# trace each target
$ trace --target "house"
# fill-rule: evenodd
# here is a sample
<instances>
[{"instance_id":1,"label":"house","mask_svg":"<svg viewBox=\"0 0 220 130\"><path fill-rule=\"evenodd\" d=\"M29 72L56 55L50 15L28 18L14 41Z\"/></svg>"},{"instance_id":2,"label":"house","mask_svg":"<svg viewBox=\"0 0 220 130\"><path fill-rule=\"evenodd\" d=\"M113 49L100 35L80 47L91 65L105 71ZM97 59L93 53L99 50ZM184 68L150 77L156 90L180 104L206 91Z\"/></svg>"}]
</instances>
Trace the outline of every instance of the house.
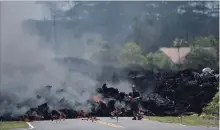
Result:
<instances>
[{"instance_id":1,"label":"house","mask_svg":"<svg viewBox=\"0 0 220 130\"><path fill-rule=\"evenodd\" d=\"M178 49L179 48L168 48L162 47L164 48L160 48L160 52L161 50L165 55L169 57L172 62L176 64L180 63L184 63L182 62L184 61L186 56L191 52L191 48L189 47L182 47Z\"/></svg>"},{"instance_id":2,"label":"house","mask_svg":"<svg viewBox=\"0 0 220 130\"><path fill-rule=\"evenodd\" d=\"M188 47L180 47L179 49L177 48L169 48L164 47L160 48L160 52L161 50L165 55L169 57L172 62L176 64L182 64L184 61L186 57L193 49L194 48ZM207 50L207 52L211 54L216 56L217 53L216 52L214 48L210 47L205 47L202 49Z\"/></svg>"}]
</instances>

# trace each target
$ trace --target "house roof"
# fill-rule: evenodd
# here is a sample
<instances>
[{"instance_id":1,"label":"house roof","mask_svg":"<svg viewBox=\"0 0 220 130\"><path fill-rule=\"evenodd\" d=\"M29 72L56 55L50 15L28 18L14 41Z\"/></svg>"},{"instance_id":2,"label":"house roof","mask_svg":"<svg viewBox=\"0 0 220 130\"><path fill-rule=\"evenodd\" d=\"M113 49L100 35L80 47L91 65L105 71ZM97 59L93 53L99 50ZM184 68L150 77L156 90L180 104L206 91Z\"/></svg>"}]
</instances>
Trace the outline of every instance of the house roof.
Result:
<instances>
[{"instance_id":1,"label":"house roof","mask_svg":"<svg viewBox=\"0 0 220 130\"><path fill-rule=\"evenodd\" d=\"M188 47L180 47L179 50L179 55L178 52L178 48L169 48L163 47L159 49L161 50L159 51L162 51L165 55L169 57L171 61L175 63L175 64L179 63L183 63L183 60L184 62L186 56L192 51L192 48ZM203 47L202 50L203 48L205 52L206 51L209 53L213 55L216 55L216 52L214 48L210 47Z\"/></svg>"},{"instance_id":2,"label":"house roof","mask_svg":"<svg viewBox=\"0 0 220 130\"><path fill-rule=\"evenodd\" d=\"M181 62L180 63L184 61L186 56L191 52L191 48L187 47L183 47L179 48L179 50L178 52L178 48L168 48L162 47L164 48L160 48L160 52L161 51L173 61L171 62L177 63Z\"/></svg>"}]
</instances>

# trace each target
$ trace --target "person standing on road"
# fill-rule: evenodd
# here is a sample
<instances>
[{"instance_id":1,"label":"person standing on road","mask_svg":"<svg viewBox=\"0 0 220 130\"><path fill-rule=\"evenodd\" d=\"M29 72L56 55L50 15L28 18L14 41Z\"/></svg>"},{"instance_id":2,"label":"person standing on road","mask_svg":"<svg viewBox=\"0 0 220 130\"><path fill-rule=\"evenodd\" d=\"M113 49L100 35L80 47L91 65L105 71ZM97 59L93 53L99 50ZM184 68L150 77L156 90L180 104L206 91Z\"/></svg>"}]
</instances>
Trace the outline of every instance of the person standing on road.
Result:
<instances>
[{"instance_id":1,"label":"person standing on road","mask_svg":"<svg viewBox=\"0 0 220 130\"><path fill-rule=\"evenodd\" d=\"M136 120L137 118L137 113L139 112L139 108L140 94L136 89L136 86L134 85L132 85L132 92L129 93L129 95L131 103L131 110L133 114L133 119L131 120Z\"/></svg>"}]
</instances>

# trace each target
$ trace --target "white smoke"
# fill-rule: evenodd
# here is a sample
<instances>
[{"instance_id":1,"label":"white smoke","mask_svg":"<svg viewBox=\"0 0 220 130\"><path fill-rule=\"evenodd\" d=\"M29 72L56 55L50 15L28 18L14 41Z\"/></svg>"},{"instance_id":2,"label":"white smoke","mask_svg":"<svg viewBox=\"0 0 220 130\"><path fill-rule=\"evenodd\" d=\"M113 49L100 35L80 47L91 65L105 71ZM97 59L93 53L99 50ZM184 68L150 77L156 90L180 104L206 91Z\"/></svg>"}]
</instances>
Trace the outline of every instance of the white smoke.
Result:
<instances>
[{"instance_id":1,"label":"white smoke","mask_svg":"<svg viewBox=\"0 0 220 130\"><path fill-rule=\"evenodd\" d=\"M40 8L32 8L36 6L33 2L2 2L1 5L1 71L1 108L0 115L6 112L11 112L15 114L24 113L27 109L31 107L35 107L46 101L49 101L49 104L53 107L58 107L54 104L57 104L63 97L73 108L77 101L84 106L89 107L86 101L90 99L94 91L94 86L96 85L96 81L94 81L78 73L68 74L69 72L67 68L59 64L54 60L57 56L47 44L44 46L40 46L41 40L39 37L33 37L25 33L22 29L21 25L22 21L31 18L40 12ZM42 99L37 99L36 96L37 92L41 89L44 90L43 87L47 85L52 85L52 90L48 93L41 92ZM56 94L56 90L65 87L61 84L65 82L66 84L66 92L60 95ZM22 104L22 108L17 107L17 104Z\"/></svg>"},{"instance_id":2,"label":"white smoke","mask_svg":"<svg viewBox=\"0 0 220 130\"><path fill-rule=\"evenodd\" d=\"M41 44L45 42L38 37L29 35L24 32L21 25L22 21L30 18L41 19L42 17L41 7L30 1L26 2L1 2L1 67L1 79L0 110L0 115L7 113L12 113L16 115L25 113L29 108L37 106L47 101L51 108L56 109L64 107L69 107L77 109L90 110L91 106L88 102L95 93L95 87L98 81L95 81L90 78L79 73L70 73L68 69L64 66L55 61L55 57L59 57L48 44ZM120 91L129 91L129 83L123 83L117 86ZM46 85L51 85L52 87L50 91L45 88ZM63 92L57 94L57 90L63 88ZM62 105L57 104L59 101L63 101ZM37 95L41 97L38 100Z\"/></svg>"}]
</instances>

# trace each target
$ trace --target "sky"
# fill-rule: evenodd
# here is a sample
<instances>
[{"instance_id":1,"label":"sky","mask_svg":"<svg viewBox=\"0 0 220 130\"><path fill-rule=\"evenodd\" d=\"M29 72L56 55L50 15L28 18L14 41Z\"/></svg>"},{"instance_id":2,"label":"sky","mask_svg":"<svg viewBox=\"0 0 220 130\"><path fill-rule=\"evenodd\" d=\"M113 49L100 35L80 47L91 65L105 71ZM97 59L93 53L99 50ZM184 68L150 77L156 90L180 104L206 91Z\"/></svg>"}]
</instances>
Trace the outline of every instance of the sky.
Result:
<instances>
[{"instance_id":1,"label":"sky","mask_svg":"<svg viewBox=\"0 0 220 130\"><path fill-rule=\"evenodd\" d=\"M36 3L33 1L21 1L23 2L15 1L17 2L13 1L3 1L2 4L2 10L0 11L6 11L8 12L8 16L3 18L7 21L9 17L10 19L11 20L16 19L16 21L18 21L31 18L32 19L42 19L44 15L42 5L38 4L34 4Z\"/></svg>"}]
</instances>

